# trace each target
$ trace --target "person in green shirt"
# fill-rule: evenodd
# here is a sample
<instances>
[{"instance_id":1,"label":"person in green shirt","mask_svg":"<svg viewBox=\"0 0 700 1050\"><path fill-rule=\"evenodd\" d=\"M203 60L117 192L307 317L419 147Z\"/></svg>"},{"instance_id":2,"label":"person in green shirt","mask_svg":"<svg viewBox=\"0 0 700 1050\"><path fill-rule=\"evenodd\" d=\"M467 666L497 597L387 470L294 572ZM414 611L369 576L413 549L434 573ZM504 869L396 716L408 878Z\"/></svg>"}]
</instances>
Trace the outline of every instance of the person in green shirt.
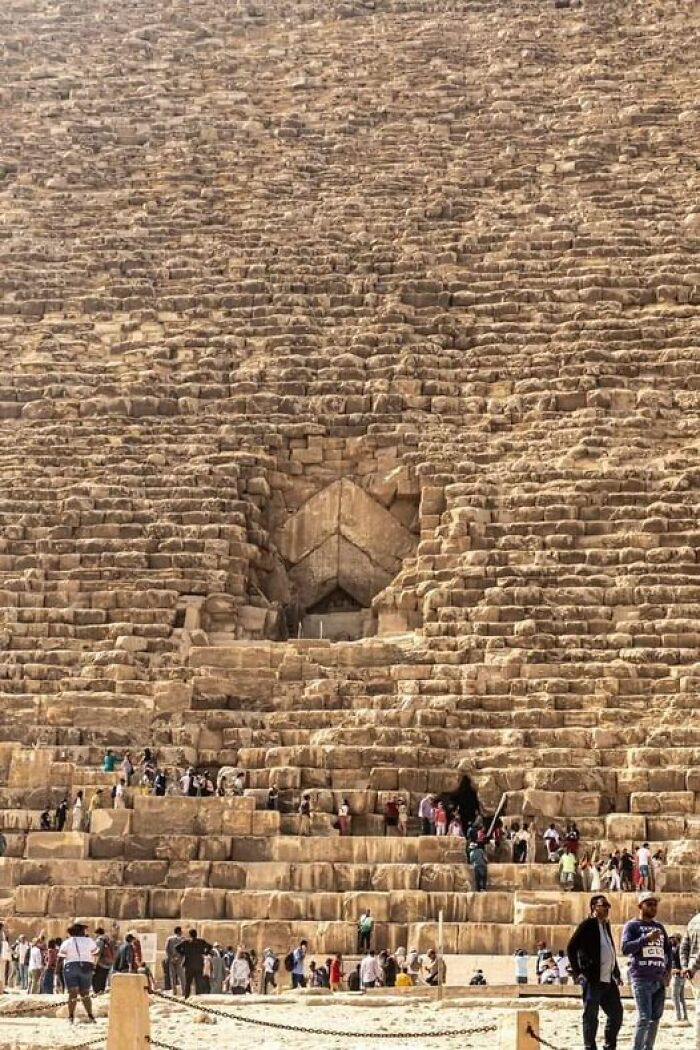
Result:
<instances>
[{"instance_id":1,"label":"person in green shirt","mask_svg":"<svg viewBox=\"0 0 700 1050\"><path fill-rule=\"evenodd\" d=\"M108 749L104 755L102 767L103 772L108 773L114 772L118 761L118 757L112 751Z\"/></svg>"},{"instance_id":2,"label":"person in green shirt","mask_svg":"<svg viewBox=\"0 0 700 1050\"><path fill-rule=\"evenodd\" d=\"M559 865L559 872L560 882L564 889L571 890L575 889L575 882L578 865L577 855L567 848L560 858Z\"/></svg>"}]
</instances>

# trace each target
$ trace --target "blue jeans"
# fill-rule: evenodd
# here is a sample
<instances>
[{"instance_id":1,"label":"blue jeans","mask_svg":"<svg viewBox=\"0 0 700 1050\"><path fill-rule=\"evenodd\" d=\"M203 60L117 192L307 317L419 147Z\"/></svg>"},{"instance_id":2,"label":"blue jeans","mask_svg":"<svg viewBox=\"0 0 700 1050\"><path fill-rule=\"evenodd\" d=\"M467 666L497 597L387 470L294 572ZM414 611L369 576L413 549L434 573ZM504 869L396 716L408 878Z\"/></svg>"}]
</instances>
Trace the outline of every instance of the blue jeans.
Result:
<instances>
[{"instance_id":1,"label":"blue jeans","mask_svg":"<svg viewBox=\"0 0 700 1050\"><path fill-rule=\"evenodd\" d=\"M633 1050L653 1050L659 1023L663 1015L664 1009L666 989L663 981L658 979L649 981L632 981L632 988L638 1012L638 1016L633 1046Z\"/></svg>"}]
</instances>

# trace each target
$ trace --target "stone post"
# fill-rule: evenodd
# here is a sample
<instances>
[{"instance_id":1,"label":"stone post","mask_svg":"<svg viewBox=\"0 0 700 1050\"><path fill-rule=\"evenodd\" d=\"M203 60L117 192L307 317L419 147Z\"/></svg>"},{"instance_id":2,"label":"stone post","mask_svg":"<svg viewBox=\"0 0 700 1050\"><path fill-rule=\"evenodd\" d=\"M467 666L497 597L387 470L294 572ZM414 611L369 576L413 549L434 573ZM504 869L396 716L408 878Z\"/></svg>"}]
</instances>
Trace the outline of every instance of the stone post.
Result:
<instances>
[{"instance_id":1,"label":"stone post","mask_svg":"<svg viewBox=\"0 0 700 1050\"><path fill-rule=\"evenodd\" d=\"M498 1050L540 1050L540 1046L536 1039L529 1035L527 1030L530 1026L535 1033L539 1034L539 1011L518 1010L506 1016L501 1023L500 1041Z\"/></svg>"},{"instance_id":2,"label":"stone post","mask_svg":"<svg viewBox=\"0 0 700 1050\"><path fill-rule=\"evenodd\" d=\"M107 1050L150 1050L148 1039L150 1035L149 1000L146 990L147 985L145 976L138 974L114 974L111 980L107 1042Z\"/></svg>"}]
</instances>

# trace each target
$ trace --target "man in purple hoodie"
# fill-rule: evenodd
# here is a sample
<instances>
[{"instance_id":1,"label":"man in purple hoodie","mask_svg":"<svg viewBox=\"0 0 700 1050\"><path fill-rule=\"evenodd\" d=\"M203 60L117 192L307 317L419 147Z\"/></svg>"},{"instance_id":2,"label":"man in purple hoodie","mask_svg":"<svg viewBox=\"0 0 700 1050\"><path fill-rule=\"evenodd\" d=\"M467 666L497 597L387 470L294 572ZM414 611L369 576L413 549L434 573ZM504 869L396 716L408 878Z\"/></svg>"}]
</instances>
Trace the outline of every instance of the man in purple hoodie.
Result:
<instances>
[{"instance_id":1,"label":"man in purple hoodie","mask_svg":"<svg viewBox=\"0 0 700 1050\"><path fill-rule=\"evenodd\" d=\"M640 894L638 901L640 918L626 923L623 930L621 947L624 955L630 956L629 974L638 1014L633 1050L653 1050L659 1023L663 1015L666 989L670 980L672 961L671 945L664 926L656 920L658 897L654 892L648 891Z\"/></svg>"}]
</instances>

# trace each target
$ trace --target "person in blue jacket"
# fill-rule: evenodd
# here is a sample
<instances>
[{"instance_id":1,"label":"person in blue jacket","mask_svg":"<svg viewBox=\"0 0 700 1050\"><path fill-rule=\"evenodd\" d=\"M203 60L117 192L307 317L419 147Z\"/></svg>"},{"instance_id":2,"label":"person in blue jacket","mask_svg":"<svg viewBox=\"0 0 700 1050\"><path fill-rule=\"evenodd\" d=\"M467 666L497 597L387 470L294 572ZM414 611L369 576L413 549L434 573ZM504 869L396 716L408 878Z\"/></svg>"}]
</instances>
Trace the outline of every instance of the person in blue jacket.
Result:
<instances>
[{"instance_id":1,"label":"person in blue jacket","mask_svg":"<svg viewBox=\"0 0 700 1050\"><path fill-rule=\"evenodd\" d=\"M629 976L637 1008L637 1022L632 1050L653 1050L660 1021L663 1015L666 991L670 980L672 965L672 948L665 928L656 918L659 901L655 892L647 891L640 894L638 901L640 917L627 922L623 929L621 946L623 954L630 957Z\"/></svg>"}]
</instances>

